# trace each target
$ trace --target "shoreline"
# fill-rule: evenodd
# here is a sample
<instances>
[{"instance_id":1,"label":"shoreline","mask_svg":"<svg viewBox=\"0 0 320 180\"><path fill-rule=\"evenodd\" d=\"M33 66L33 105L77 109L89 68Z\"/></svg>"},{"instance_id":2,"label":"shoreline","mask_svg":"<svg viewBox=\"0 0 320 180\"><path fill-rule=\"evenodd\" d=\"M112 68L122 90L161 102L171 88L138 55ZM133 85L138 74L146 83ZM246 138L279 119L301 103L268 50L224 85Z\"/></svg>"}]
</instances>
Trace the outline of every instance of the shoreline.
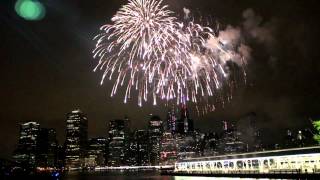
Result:
<instances>
[{"instance_id":1,"label":"shoreline","mask_svg":"<svg viewBox=\"0 0 320 180\"><path fill-rule=\"evenodd\" d=\"M287 173L273 173L268 174L246 173L248 174L242 173L233 173L235 174L227 173L208 174L202 173L197 173L193 174L189 173L184 173L166 172L161 172L161 175L164 176L179 176L198 177L221 177L240 178L260 178L279 179L298 179L296 178L303 179L318 179L320 178L320 174L316 173L299 173L301 174L295 173L291 173L293 174Z\"/></svg>"}]
</instances>

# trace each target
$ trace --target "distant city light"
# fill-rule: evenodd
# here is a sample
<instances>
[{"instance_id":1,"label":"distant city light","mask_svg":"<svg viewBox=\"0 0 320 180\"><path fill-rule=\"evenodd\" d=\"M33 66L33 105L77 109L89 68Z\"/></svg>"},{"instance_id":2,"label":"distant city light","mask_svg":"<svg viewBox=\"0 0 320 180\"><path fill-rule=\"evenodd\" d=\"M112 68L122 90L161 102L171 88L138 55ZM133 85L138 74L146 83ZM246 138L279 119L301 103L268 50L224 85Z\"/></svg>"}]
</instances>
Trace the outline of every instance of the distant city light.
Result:
<instances>
[{"instance_id":1,"label":"distant city light","mask_svg":"<svg viewBox=\"0 0 320 180\"><path fill-rule=\"evenodd\" d=\"M39 2L35 0L18 0L15 5L15 10L18 15L26 20L34 21L43 19L45 15L45 9L43 5Z\"/></svg>"}]
</instances>

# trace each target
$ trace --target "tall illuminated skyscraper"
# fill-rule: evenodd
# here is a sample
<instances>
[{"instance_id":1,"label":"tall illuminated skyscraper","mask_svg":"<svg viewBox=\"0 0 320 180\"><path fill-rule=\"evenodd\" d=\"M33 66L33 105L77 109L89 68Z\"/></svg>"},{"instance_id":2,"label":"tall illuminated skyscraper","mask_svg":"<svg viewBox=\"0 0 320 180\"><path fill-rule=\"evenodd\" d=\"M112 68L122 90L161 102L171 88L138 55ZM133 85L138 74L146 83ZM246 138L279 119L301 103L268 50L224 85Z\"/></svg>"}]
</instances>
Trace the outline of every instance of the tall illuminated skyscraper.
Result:
<instances>
[{"instance_id":1,"label":"tall illuminated skyscraper","mask_svg":"<svg viewBox=\"0 0 320 180\"><path fill-rule=\"evenodd\" d=\"M186 134L190 133L194 131L194 127L193 120L190 118L188 109L186 105L182 105L180 112L181 113L180 117L177 122L176 127L177 125L177 129L176 132L180 134Z\"/></svg>"},{"instance_id":2,"label":"tall illuminated skyscraper","mask_svg":"<svg viewBox=\"0 0 320 180\"><path fill-rule=\"evenodd\" d=\"M164 166L165 165L174 165L177 159L177 146L175 137L172 133L168 132L164 133L163 134L161 140L160 161L160 165Z\"/></svg>"},{"instance_id":3,"label":"tall illuminated skyscraper","mask_svg":"<svg viewBox=\"0 0 320 180\"><path fill-rule=\"evenodd\" d=\"M174 108L173 108L169 110L167 114L167 119L165 129L166 127L166 132L169 132L173 134L176 132L177 124L177 118L176 113Z\"/></svg>"},{"instance_id":4,"label":"tall illuminated skyscraper","mask_svg":"<svg viewBox=\"0 0 320 180\"><path fill-rule=\"evenodd\" d=\"M163 131L163 123L159 116L151 116L149 123L149 134L150 152L150 161L151 165L159 165L160 161L160 151L161 139Z\"/></svg>"},{"instance_id":5,"label":"tall illuminated skyscraper","mask_svg":"<svg viewBox=\"0 0 320 180\"><path fill-rule=\"evenodd\" d=\"M149 132L145 130L137 130L135 134L137 145L137 164L140 166L147 166L150 164L149 157L149 151L150 147L149 140Z\"/></svg>"},{"instance_id":6,"label":"tall illuminated skyscraper","mask_svg":"<svg viewBox=\"0 0 320 180\"><path fill-rule=\"evenodd\" d=\"M14 153L13 157L15 161L29 166L35 166L36 164L36 154L38 137L40 128L40 124L36 122L25 122L27 123L22 123L20 124L20 128L19 141L18 146Z\"/></svg>"},{"instance_id":7,"label":"tall illuminated skyscraper","mask_svg":"<svg viewBox=\"0 0 320 180\"><path fill-rule=\"evenodd\" d=\"M130 119L127 118L123 119L113 120L109 122L108 143L108 166L120 166L127 165L127 156L129 149L129 141L128 143L129 138L128 137L130 132L129 125L129 120Z\"/></svg>"},{"instance_id":8,"label":"tall illuminated skyscraper","mask_svg":"<svg viewBox=\"0 0 320 180\"><path fill-rule=\"evenodd\" d=\"M106 145L107 139L103 137L96 137L98 138L93 138L89 139L88 146L88 151L86 159L86 166L89 167L100 166L104 166L105 164L105 159L106 153L105 155L106 149Z\"/></svg>"},{"instance_id":9,"label":"tall illuminated skyscraper","mask_svg":"<svg viewBox=\"0 0 320 180\"><path fill-rule=\"evenodd\" d=\"M80 168L84 166L84 160L87 146L88 136L88 121L86 115L80 110L75 110L67 114L66 129L66 138L65 145L66 149L65 154L65 164L66 168L72 169L73 168Z\"/></svg>"}]
</instances>

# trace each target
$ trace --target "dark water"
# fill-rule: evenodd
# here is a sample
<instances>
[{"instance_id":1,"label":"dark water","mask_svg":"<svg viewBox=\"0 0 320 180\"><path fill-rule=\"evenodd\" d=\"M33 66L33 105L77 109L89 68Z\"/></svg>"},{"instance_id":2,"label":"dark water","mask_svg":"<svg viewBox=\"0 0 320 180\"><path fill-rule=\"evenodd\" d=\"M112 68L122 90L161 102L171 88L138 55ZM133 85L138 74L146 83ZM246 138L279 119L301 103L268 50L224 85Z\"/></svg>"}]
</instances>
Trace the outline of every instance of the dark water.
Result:
<instances>
[{"instance_id":1,"label":"dark water","mask_svg":"<svg viewBox=\"0 0 320 180\"><path fill-rule=\"evenodd\" d=\"M239 178L223 178L203 177L192 177L174 176L176 177L170 176L161 176L160 174L156 173L93 173L89 174L69 174L62 178L64 180L137 180L187 180L211 180L213 179L230 180L241 179Z\"/></svg>"},{"instance_id":2,"label":"dark water","mask_svg":"<svg viewBox=\"0 0 320 180\"><path fill-rule=\"evenodd\" d=\"M230 179L234 180L235 179L241 179L239 178L223 178L205 177L182 177L184 176L178 177L160 176L75 176L71 177L68 177L65 179L70 180L110 180L136 180L134 179L141 180L139 179L144 180L195 180L193 179L200 180L204 180L221 179L226 179L224 180Z\"/></svg>"}]
</instances>

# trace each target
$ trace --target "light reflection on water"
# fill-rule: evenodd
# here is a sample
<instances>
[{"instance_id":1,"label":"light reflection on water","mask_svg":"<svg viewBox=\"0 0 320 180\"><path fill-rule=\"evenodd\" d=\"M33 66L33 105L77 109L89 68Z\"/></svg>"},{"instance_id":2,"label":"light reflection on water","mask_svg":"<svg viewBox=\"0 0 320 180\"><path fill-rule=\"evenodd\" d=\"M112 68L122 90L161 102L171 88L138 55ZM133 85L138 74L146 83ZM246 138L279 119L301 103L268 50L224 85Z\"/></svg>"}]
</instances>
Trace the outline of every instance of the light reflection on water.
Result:
<instances>
[{"instance_id":1,"label":"light reflection on water","mask_svg":"<svg viewBox=\"0 0 320 180\"><path fill-rule=\"evenodd\" d=\"M162 176L157 174L147 173L134 173L130 174L126 173L121 173L113 174L106 173L102 174L77 174L69 175L61 179L64 180L211 180L215 179L220 180L253 180L253 178L233 178L213 177L200 177L174 176L176 177L170 176ZM258 179L261 180L269 180L267 179Z\"/></svg>"},{"instance_id":2,"label":"light reflection on water","mask_svg":"<svg viewBox=\"0 0 320 180\"><path fill-rule=\"evenodd\" d=\"M185 177L182 176L178 177L174 177L174 180L195 180L193 179L202 180L213 180L211 179L220 180L239 180L237 179L241 180L239 179L244 180L253 180L253 178L234 178L218 177L214 177L216 178L210 177Z\"/></svg>"}]
</instances>

